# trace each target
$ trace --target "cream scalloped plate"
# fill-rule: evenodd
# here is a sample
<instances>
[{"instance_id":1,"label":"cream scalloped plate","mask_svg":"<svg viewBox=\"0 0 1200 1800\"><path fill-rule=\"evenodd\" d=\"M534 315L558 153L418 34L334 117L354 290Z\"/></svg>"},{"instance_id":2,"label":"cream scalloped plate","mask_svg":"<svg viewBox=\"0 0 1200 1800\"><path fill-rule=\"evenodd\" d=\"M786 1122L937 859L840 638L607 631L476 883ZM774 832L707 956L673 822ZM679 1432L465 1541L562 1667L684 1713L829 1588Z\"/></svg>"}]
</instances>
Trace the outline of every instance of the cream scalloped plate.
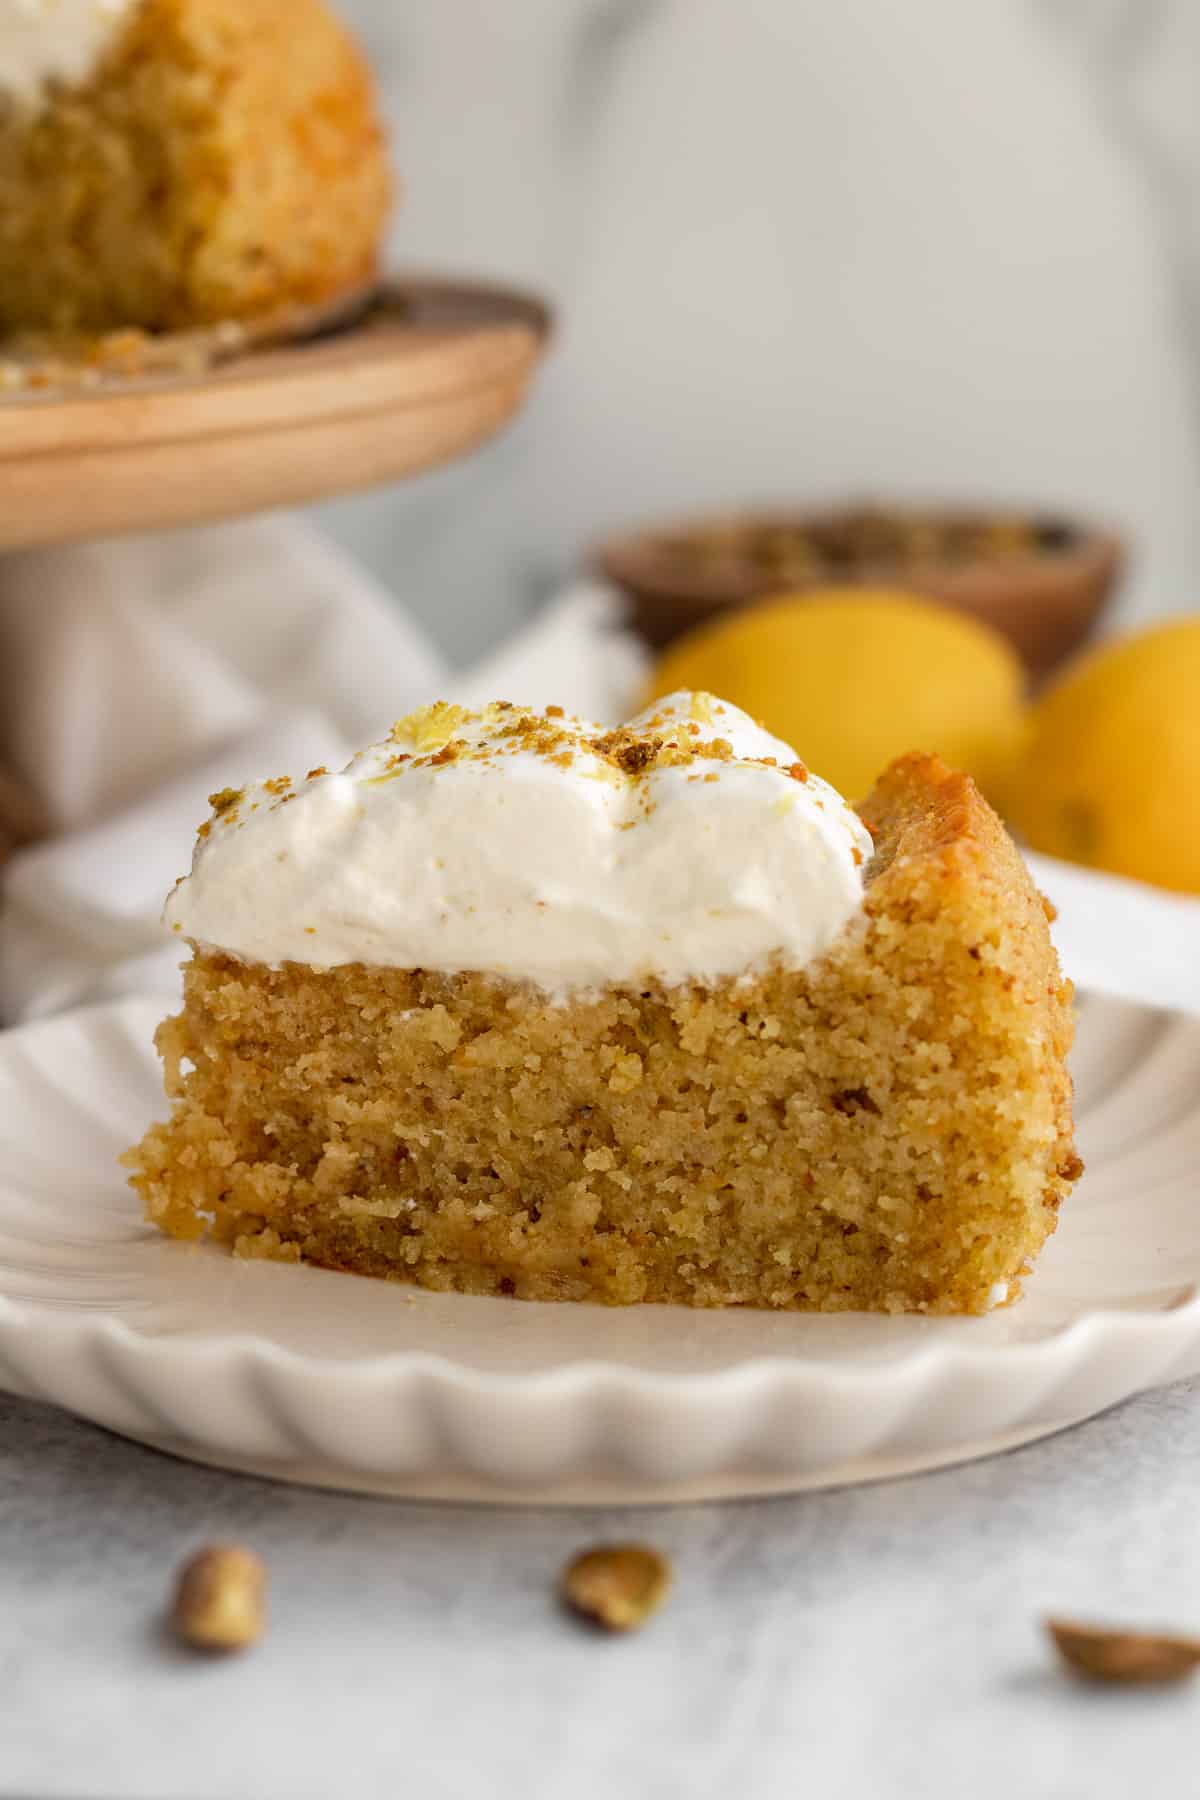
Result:
<instances>
[{"instance_id":1,"label":"cream scalloped plate","mask_svg":"<svg viewBox=\"0 0 1200 1800\"><path fill-rule=\"evenodd\" d=\"M421 1292L312 1269L236 1262L217 1250L171 1244L145 1227L115 1160L163 1105L151 1035L163 1006L143 998L89 1010L0 1035L0 1383L175 1454L287 1479L409 1496L519 1501L675 1500L790 1491L937 1467L1029 1441L1200 1365L1200 1021L1093 997L1082 1004L1076 1066L1082 1150L1089 1166L1022 1302L983 1319L944 1320L540 1305Z\"/></svg>"}]
</instances>

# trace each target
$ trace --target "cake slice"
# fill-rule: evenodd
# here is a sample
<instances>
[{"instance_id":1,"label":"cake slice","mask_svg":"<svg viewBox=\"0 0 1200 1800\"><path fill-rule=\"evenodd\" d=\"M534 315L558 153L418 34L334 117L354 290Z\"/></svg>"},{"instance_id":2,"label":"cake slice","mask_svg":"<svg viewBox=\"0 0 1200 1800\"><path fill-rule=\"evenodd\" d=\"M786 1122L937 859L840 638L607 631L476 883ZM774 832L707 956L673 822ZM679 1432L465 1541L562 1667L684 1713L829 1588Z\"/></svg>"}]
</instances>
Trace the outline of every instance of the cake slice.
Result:
<instances>
[{"instance_id":1,"label":"cake slice","mask_svg":"<svg viewBox=\"0 0 1200 1800\"><path fill-rule=\"evenodd\" d=\"M119 327L180 328L330 302L372 280L389 206L390 176L369 70L345 29L322 0L6 0L0 7L0 330L103 331Z\"/></svg>"},{"instance_id":2,"label":"cake slice","mask_svg":"<svg viewBox=\"0 0 1200 1800\"><path fill-rule=\"evenodd\" d=\"M299 1260L446 1289L538 1299L979 1313L1016 1296L1081 1166L1072 1145L1070 987L1060 974L1042 903L1013 844L970 780L921 754L894 763L856 814L792 752L721 701L685 693L609 733L549 710L432 708L334 775L322 770L216 796L192 869L167 903L169 925L192 944L183 1011L158 1032L174 1111L126 1157L149 1218L174 1238L212 1237L243 1255Z\"/></svg>"}]
</instances>

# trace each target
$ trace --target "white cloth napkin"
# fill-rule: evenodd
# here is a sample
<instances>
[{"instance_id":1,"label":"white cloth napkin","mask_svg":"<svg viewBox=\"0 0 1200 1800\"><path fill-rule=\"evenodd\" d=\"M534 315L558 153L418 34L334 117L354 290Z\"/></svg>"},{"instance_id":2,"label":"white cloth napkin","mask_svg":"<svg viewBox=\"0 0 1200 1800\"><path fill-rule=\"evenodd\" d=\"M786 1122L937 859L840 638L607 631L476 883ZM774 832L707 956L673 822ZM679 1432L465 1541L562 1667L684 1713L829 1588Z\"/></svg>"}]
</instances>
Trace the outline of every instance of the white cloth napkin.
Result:
<instances>
[{"instance_id":1,"label":"white cloth napkin","mask_svg":"<svg viewBox=\"0 0 1200 1800\"><path fill-rule=\"evenodd\" d=\"M250 777L340 764L407 710L437 696L474 704L499 697L534 706L553 702L607 723L622 716L638 686L645 655L620 626L616 596L590 583L573 587L517 637L476 669L453 675L397 603L299 521L279 518L114 543L27 553L0 561L0 755L39 792L61 834L9 863L0 913L0 1017L11 1023L127 992L176 987L178 952L158 923L164 895L189 862L196 825L207 815L209 792ZM1200 902L1036 857L1034 874L1060 910L1055 932L1065 967L1081 988L1200 1013Z\"/></svg>"}]
</instances>

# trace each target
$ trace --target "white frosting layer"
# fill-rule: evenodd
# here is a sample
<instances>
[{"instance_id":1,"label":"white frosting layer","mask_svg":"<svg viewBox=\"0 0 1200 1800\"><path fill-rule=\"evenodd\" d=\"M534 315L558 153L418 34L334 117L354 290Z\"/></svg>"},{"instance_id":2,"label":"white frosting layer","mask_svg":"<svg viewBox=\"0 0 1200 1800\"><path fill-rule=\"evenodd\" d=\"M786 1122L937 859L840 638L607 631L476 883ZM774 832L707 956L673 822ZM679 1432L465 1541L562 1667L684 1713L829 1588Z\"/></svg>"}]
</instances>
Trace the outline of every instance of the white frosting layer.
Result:
<instances>
[{"instance_id":1,"label":"white frosting layer","mask_svg":"<svg viewBox=\"0 0 1200 1800\"><path fill-rule=\"evenodd\" d=\"M192 870L166 903L169 927L198 944L271 965L291 961L325 967L354 962L445 971L478 970L530 981L553 993L655 977L668 984L748 973L773 958L801 967L822 952L860 905L871 838L837 792L802 768L794 753L735 708L703 695L676 694L606 738L600 726L498 706L477 715L439 706L400 723L389 740L362 753L341 773L316 772L294 789L282 779L216 798L217 816L202 831Z\"/></svg>"},{"instance_id":2,"label":"white frosting layer","mask_svg":"<svg viewBox=\"0 0 1200 1800\"><path fill-rule=\"evenodd\" d=\"M0 91L27 102L35 101L48 80L74 86L85 82L117 34L125 18L141 0L0 0Z\"/></svg>"}]
</instances>

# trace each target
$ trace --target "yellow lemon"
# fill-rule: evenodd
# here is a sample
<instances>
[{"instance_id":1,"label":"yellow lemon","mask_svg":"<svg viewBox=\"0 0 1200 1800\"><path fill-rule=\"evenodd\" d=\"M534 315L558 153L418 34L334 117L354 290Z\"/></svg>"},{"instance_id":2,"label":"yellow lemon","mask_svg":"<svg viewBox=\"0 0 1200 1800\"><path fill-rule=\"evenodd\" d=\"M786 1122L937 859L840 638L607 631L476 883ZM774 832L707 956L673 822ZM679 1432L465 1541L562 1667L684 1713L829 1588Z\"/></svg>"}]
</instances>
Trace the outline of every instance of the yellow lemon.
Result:
<instances>
[{"instance_id":1,"label":"yellow lemon","mask_svg":"<svg viewBox=\"0 0 1200 1800\"><path fill-rule=\"evenodd\" d=\"M668 647L654 670L649 699L683 688L706 689L741 707L794 747L807 764L851 799L861 798L893 757L914 750L937 752L951 765L969 771L994 798L1001 794L1024 741L1023 671L1014 651L996 631L907 593L849 588L823 590L771 600L726 616Z\"/></svg>"},{"instance_id":2,"label":"yellow lemon","mask_svg":"<svg viewBox=\"0 0 1200 1800\"><path fill-rule=\"evenodd\" d=\"M1027 752L1012 791L1013 819L1034 849L1169 888L1200 893L1200 835L1195 828L1200 787L1200 614L1167 622L1089 653L1065 673L1035 706Z\"/></svg>"}]
</instances>

